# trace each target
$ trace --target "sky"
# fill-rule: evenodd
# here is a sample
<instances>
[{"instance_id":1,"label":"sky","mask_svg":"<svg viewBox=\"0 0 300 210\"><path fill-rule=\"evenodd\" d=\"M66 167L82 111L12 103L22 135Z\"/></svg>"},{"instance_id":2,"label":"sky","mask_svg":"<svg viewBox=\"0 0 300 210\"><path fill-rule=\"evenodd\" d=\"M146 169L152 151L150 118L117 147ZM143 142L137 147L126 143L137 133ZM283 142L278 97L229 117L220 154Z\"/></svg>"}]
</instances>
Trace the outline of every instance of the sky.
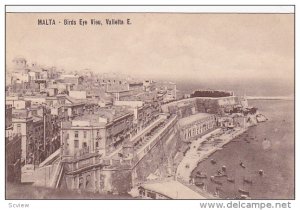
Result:
<instances>
[{"instance_id":1,"label":"sky","mask_svg":"<svg viewBox=\"0 0 300 210\"><path fill-rule=\"evenodd\" d=\"M9 67L13 58L17 56L25 57L28 61L71 70L79 71L87 68L97 72L112 72L129 74L133 76L197 82L208 82L217 83L221 81L271 81L289 85L292 91L294 76L294 14L195 14L141 13L86 13L42 14L8 13L6 19L6 50L7 66ZM80 18L88 20L93 19L102 19L103 26L79 26L78 22ZM130 18L131 24L108 26L103 22L110 18L126 20ZM37 19L50 19L56 19L56 25L49 26L38 26ZM57 23L65 19L77 21L76 26L69 26Z\"/></svg>"}]
</instances>

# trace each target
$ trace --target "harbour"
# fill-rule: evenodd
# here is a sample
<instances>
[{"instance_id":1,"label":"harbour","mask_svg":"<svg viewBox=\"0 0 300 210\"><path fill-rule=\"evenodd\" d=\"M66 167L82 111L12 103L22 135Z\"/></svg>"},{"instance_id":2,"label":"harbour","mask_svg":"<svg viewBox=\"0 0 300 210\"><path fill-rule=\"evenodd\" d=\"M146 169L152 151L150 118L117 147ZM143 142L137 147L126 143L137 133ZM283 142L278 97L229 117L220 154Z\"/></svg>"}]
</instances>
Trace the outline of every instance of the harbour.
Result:
<instances>
[{"instance_id":1,"label":"harbour","mask_svg":"<svg viewBox=\"0 0 300 210\"><path fill-rule=\"evenodd\" d=\"M213 182L209 179L201 179L204 188L209 192L213 194L217 193L220 198L224 198L231 199L239 197L249 191L249 196L253 199L288 198L293 197L294 193L293 185L294 181L294 150L293 125L294 121L293 114L293 101L280 100L276 101L264 100L249 100L249 104L257 106L269 119L268 121L249 128L247 132L236 138L230 142L221 150L214 153L207 159L200 162L192 174L196 182L201 180L197 176L197 172L205 173L209 177L214 175L224 166L226 166L227 176L220 176L215 178L222 186ZM265 141L270 141L270 148L265 147ZM258 170L263 170L264 174L261 176ZM216 160L215 164L212 164L211 159ZM243 162L244 168L239 164ZM283 154L290 154L292 155L286 156Z\"/></svg>"},{"instance_id":2,"label":"harbour","mask_svg":"<svg viewBox=\"0 0 300 210\"><path fill-rule=\"evenodd\" d=\"M259 199L295 199L295 81L293 56L294 50L294 13L275 14L227 13L207 14L200 11L166 13L161 10L140 13L129 7L121 12L119 6L116 12L76 12L40 14L35 13L21 14L6 11L6 42L7 50L5 62L5 199L167 199L186 200Z\"/></svg>"}]
</instances>

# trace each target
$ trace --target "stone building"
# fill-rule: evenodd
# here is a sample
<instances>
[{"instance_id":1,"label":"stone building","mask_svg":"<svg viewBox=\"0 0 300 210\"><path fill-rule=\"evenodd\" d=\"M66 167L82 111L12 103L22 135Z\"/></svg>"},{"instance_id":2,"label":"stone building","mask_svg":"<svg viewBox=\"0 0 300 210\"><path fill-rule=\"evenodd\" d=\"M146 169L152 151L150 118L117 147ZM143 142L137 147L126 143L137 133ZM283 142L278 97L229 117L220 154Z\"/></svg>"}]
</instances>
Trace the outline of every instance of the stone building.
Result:
<instances>
[{"instance_id":1,"label":"stone building","mask_svg":"<svg viewBox=\"0 0 300 210\"><path fill-rule=\"evenodd\" d=\"M206 113L197 113L199 114L191 115L191 116L180 119L178 123L181 135L181 139L184 141L190 141L199 137L210 131L211 131L216 128L217 124L217 119L215 115Z\"/></svg>"},{"instance_id":2,"label":"stone building","mask_svg":"<svg viewBox=\"0 0 300 210\"><path fill-rule=\"evenodd\" d=\"M6 150L6 154L5 158L6 164L6 181L13 182L21 182L21 135L17 134L13 134L15 135L6 138L6 145L5 143Z\"/></svg>"},{"instance_id":3,"label":"stone building","mask_svg":"<svg viewBox=\"0 0 300 210\"><path fill-rule=\"evenodd\" d=\"M133 119L134 121L133 113L126 110L119 109L115 107L114 109L102 109L94 111L94 113L85 113L84 115L76 117L71 121L63 123L62 131L63 133L63 154L67 156L80 156L86 153L94 153L96 152L105 155L109 154L115 150L122 142L130 137L133 127Z\"/></svg>"}]
</instances>

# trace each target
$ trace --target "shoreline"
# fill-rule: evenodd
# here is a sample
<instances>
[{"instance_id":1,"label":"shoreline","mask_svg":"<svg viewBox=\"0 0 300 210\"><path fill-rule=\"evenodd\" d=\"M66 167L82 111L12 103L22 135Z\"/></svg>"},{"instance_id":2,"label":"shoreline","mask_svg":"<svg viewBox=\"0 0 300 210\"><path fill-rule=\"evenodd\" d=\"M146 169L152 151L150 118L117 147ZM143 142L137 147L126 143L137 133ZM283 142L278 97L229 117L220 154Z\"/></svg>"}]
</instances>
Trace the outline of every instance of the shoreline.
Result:
<instances>
[{"instance_id":1,"label":"shoreline","mask_svg":"<svg viewBox=\"0 0 300 210\"><path fill-rule=\"evenodd\" d=\"M295 100L294 97L270 97L260 96L262 97L258 96L247 96L247 100L276 100L289 101L293 101Z\"/></svg>"},{"instance_id":2,"label":"shoreline","mask_svg":"<svg viewBox=\"0 0 300 210\"><path fill-rule=\"evenodd\" d=\"M178 166L176 173L176 179L179 178L185 181L186 182L190 182L192 173L198 165L201 162L205 160L214 153L219 150L223 148L222 147L230 142L248 130L248 128L241 128L230 133L224 133L222 132L224 131L219 128L201 137L195 141L192 142L190 148L187 152L183 159ZM222 140L222 142L214 146L203 152L198 150L199 146L204 142L210 141L210 139L209 138ZM221 135L216 137L213 135L217 135L219 134Z\"/></svg>"}]
</instances>

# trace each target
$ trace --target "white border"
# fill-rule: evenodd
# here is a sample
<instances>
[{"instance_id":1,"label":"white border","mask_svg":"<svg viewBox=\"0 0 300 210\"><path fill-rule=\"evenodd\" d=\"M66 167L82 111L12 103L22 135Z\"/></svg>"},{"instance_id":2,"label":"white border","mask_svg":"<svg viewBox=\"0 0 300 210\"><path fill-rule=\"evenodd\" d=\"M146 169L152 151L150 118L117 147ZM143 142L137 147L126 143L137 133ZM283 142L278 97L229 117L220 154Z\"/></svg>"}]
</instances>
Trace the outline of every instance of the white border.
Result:
<instances>
[{"instance_id":1,"label":"white border","mask_svg":"<svg viewBox=\"0 0 300 210\"><path fill-rule=\"evenodd\" d=\"M30 203L30 209L73 209L79 209L83 210L88 208L99 209L128 209L132 210L137 209L141 210L154 209L200 209L199 203L204 201L190 200L186 201L182 200L168 201L150 201L142 200L132 201L120 200L116 201L112 200L89 200L85 201L79 200L54 200L56 201L38 200L33 201L27 200L23 201L19 200L12 201L4 200L4 184L2 184L0 192L1 200L0 205L0 209L9 209L9 203L19 204L26 203ZM7 6L6 8L7 12L90 12L216 12L216 8L218 8L218 13L222 12L227 13L231 12L264 13L294 13L294 7L288 6L283 6L269 7L273 9L267 9L267 6L254 6L246 7L226 6L225 8L220 6L215 7L209 6L200 6L194 7L180 6L159 6L151 7L139 6L138 8L131 6L123 7L119 6L83 7L76 6L75 8L65 6L61 8L56 6L49 7L45 6L36 7L36 6L17 7ZM1 6L0 22L3 23L1 28L2 32L0 36L3 44L5 36L4 26L4 4L24 4L28 2L11 0L13 1L3 0ZM2 63L1 68L2 78L0 75L0 83L3 84L0 88L0 92L4 94L4 61L4 48L0 53ZM0 102L0 106L3 107L0 111L0 116L3 120L0 123L4 132L4 95L3 98ZM264 0L265 4L278 4L278 2L282 4L295 4L296 1L275 1L269 2ZM300 209L299 201L290 201L292 204L292 209ZM1 160L0 164L4 166L4 149L2 145L0 153ZM4 177L4 167L0 167L0 183L3 183ZM60 4L64 3L63 0L55 0L47 2L50 4ZM258 0L256 1L247 1L248 4L262 4L263 2ZM31 1L30 4L41 4L43 1ZM236 1L230 1L231 4L239 4L242 2ZM89 0L79 2L82 4L86 4L90 3ZM218 4L228 3L229 1L217 1ZM280 202L280 200L266 201L267 202L275 203ZM296 124L295 132L300 129L300 125ZM296 142L296 150L298 152L300 144ZM299 158L296 152L296 163L298 163ZM77 3L78 5L78 2L67 2L68 4ZM297 188L299 187L299 182L296 180ZM181 4L189 3L182 0ZM263 200L259 201L248 201L251 202L263 202ZM134 4L140 4L137 0ZM298 120L299 115L296 111L297 118ZM192 2L195 4L203 2ZM227 203L227 201L218 201L221 202ZM299 198L299 193L295 195ZM296 35L298 32L296 26ZM92 3L96 4L99 2L94 2ZM296 23L300 22L296 19ZM298 93L299 89L295 91ZM152 3L158 3L157 1ZM297 166L297 172L299 171ZM211 1L215 3L216 1ZM122 4L122 2L117 3Z\"/></svg>"},{"instance_id":2,"label":"white border","mask_svg":"<svg viewBox=\"0 0 300 210\"><path fill-rule=\"evenodd\" d=\"M213 6L202 5L198 6L138 6L6 6L6 12L31 12L35 13L44 12L165 12L174 13L178 12L191 13L195 12L200 13L294 13L294 6Z\"/></svg>"}]
</instances>

